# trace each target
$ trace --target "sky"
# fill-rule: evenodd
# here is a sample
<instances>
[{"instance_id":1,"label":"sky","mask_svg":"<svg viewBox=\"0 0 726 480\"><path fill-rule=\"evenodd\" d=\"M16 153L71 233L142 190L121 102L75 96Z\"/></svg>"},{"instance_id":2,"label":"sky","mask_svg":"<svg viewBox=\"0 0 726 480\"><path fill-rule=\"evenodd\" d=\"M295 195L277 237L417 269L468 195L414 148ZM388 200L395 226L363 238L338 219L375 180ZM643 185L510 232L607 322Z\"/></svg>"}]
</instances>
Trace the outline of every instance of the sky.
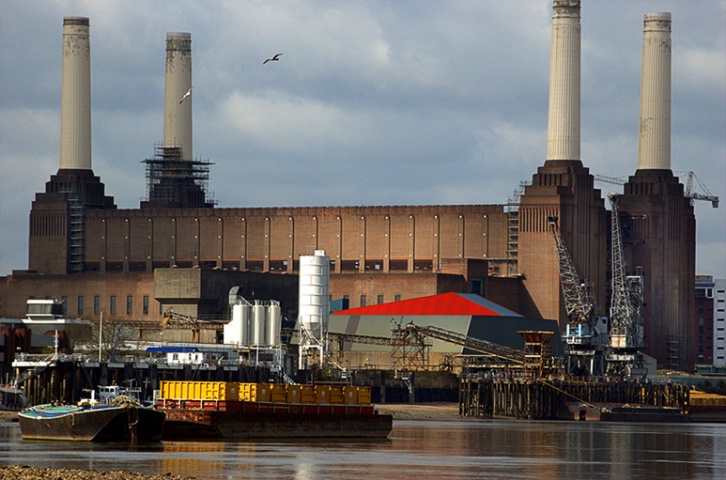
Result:
<instances>
[{"instance_id":1,"label":"sky","mask_svg":"<svg viewBox=\"0 0 726 480\"><path fill-rule=\"evenodd\" d=\"M90 17L92 108L92 164L119 208L137 208L146 194L144 159L153 158L154 147L162 142L166 32L189 32L192 37L193 79L193 148L195 159L212 162L209 188L220 207L505 204L545 161L552 0L502 0L292 1L0 0L0 275L27 268L29 214L32 201L59 167L62 26L64 16ZM672 12L672 115L671 168L677 174L693 171L706 188L696 184L696 193L718 195L725 204L715 209L706 201L694 202L697 225L696 273L726 279L726 0L582 0L581 109L581 159L593 174L627 178L637 167L643 16L649 12ZM604 193L623 190L619 185L597 182ZM264 59L281 51L281 60L262 65Z\"/></svg>"}]
</instances>

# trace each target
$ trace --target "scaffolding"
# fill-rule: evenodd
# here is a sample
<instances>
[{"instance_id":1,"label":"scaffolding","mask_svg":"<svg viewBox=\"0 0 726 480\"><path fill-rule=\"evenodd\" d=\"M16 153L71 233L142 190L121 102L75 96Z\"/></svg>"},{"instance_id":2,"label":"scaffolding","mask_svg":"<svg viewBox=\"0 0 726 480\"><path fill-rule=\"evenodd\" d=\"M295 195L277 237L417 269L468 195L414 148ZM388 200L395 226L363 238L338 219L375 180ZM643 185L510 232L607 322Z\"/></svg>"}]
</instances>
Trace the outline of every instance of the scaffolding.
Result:
<instances>
[{"instance_id":1,"label":"scaffolding","mask_svg":"<svg viewBox=\"0 0 726 480\"><path fill-rule=\"evenodd\" d=\"M82 273L83 269L84 251L84 208L83 203L78 195L69 193L68 201L69 207L69 220L68 224L69 232L69 261L68 261L70 273L75 274Z\"/></svg>"},{"instance_id":2,"label":"scaffolding","mask_svg":"<svg viewBox=\"0 0 726 480\"><path fill-rule=\"evenodd\" d=\"M146 164L147 200L142 206L150 208L213 208L217 202L208 198L207 186L209 178L209 167L212 163L204 161L183 160L180 147L166 147L156 145L154 159L147 159L142 162Z\"/></svg>"},{"instance_id":3,"label":"scaffolding","mask_svg":"<svg viewBox=\"0 0 726 480\"><path fill-rule=\"evenodd\" d=\"M554 372L555 366L553 362L551 342L555 332L545 331L527 331L517 331L524 338L524 369L526 375L535 378L541 378L549 374Z\"/></svg>"},{"instance_id":4,"label":"scaffolding","mask_svg":"<svg viewBox=\"0 0 726 480\"><path fill-rule=\"evenodd\" d=\"M505 215L507 222L507 260L506 264L507 272L507 276L513 276L518 275L518 245L519 223L519 209L521 197L528 183L525 181L521 181L518 187L514 192L512 196L508 197L508 201L505 207Z\"/></svg>"}]
</instances>

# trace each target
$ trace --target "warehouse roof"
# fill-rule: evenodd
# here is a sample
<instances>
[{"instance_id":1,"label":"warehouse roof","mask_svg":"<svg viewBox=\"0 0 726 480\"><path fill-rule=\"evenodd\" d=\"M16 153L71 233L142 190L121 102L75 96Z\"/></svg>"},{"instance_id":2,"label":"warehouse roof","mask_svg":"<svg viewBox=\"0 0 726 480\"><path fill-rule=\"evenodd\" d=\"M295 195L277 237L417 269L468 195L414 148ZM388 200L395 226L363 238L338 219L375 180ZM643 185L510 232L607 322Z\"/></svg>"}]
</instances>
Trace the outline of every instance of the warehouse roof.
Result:
<instances>
[{"instance_id":1,"label":"warehouse roof","mask_svg":"<svg viewBox=\"0 0 726 480\"><path fill-rule=\"evenodd\" d=\"M465 294L452 292L424 297L338 311L332 315L434 315L459 316L523 317L521 315L505 308L476 294Z\"/></svg>"}]
</instances>

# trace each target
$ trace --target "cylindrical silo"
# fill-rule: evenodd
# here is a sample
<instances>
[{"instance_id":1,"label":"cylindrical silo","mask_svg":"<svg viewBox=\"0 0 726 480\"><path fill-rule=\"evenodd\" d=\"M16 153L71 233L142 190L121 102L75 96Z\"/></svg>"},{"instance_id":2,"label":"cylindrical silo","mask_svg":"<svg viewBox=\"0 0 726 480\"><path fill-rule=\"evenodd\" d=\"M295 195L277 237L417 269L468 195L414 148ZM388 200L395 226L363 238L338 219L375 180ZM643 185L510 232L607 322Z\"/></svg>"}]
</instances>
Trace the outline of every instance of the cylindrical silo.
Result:
<instances>
[{"instance_id":1,"label":"cylindrical silo","mask_svg":"<svg viewBox=\"0 0 726 480\"><path fill-rule=\"evenodd\" d=\"M317 250L313 256L300 256L299 287L299 321L301 326L307 330L310 335L322 344L328 324L329 308L329 286L330 266L329 259L322 250Z\"/></svg>"},{"instance_id":2,"label":"cylindrical silo","mask_svg":"<svg viewBox=\"0 0 726 480\"><path fill-rule=\"evenodd\" d=\"M240 345L245 346L250 345L250 323L251 305L246 302L241 305L240 339Z\"/></svg>"},{"instance_id":3,"label":"cylindrical silo","mask_svg":"<svg viewBox=\"0 0 726 480\"><path fill-rule=\"evenodd\" d=\"M281 308L279 302L273 300L267 309L266 326L266 345L271 346L276 346L280 344L280 333L282 317L281 312Z\"/></svg>"},{"instance_id":4,"label":"cylindrical silo","mask_svg":"<svg viewBox=\"0 0 726 480\"><path fill-rule=\"evenodd\" d=\"M90 61L89 19L85 17L64 17L62 72L61 115L60 160L60 169L85 170L91 170L91 106Z\"/></svg>"},{"instance_id":5,"label":"cylindrical silo","mask_svg":"<svg viewBox=\"0 0 726 480\"><path fill-rule=\"evenodd\" d=\"M241 323L242 313L241 304L236 304L232 306L232 318L230 322L224 326L224 344L240 344L241 340Z\"/></svg>"},{"instance_id":6,"label":"cylindrical silo","mask_svg":"<svg viewBox=\"0 0 726 480\"><path fill-rule=\"evenodd\" d=\"M193 160L192 143L192 95L187 95L192 89L191 33L172 32L167 34L166 41L166 61L164 115L164 147L180 147L182 160Z\"/></svg>"},{"instance_id":7,"label":"cylindrical silo","mask_svg":"<svg viewBox=\"0 0 726 480\"><path fill-rule=\"evenodd\" d=\"M256 300L254 305L252 307L252 315L250 328L251 332L250 344L259 346L265 344L265 324L266 308L263 302Z\"/></svg>"}]
</instances>

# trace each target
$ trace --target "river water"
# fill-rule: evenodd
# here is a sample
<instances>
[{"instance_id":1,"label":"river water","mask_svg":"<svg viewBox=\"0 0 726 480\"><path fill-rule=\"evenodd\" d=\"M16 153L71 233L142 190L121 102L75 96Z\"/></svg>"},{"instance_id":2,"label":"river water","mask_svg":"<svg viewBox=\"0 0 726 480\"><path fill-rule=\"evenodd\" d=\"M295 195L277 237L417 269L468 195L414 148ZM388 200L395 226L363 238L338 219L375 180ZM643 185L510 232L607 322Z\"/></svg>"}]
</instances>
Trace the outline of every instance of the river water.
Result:
<instances>
[{"instance_id":1,"label":"river water","mask_svg":"<svg viewBox=\"0 0 726 480\"><path fill-rule=\"evenodd\" d=\"M726 424L651 424L580 422L550 422L452 419L443 421L396 420L389 439L374 441L327 440L316 441L222 442L167 442L139 445L28 441L22 439L17 423L0 423L0 464L22 464L41 467L63 467L84 469L123 470L151 474L169 473L207 479L238 479L359 480L365 478L402 480L434 478L438 480L473 479L639 479L660 480L708 479L721 480L726 479Z\"/></svg>"}]
</instances>

